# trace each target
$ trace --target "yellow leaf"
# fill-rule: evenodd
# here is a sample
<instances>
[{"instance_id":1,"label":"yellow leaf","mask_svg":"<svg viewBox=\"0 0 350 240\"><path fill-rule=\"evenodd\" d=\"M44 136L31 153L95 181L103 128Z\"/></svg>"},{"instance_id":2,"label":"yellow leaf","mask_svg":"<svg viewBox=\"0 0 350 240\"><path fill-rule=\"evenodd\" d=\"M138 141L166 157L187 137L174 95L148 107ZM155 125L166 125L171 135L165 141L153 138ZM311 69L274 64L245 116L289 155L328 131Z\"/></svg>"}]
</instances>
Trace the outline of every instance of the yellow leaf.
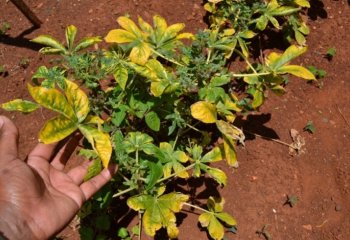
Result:
<instances>
[{"instance_id":1,"label":"yellow leaf","mask_svg":"<svg viewBox=\"0 0 350 240\"><path fill-rule=\"evenodd\" d=\"M81 90L78 86L78 85L66 79L65 81L66 85L65 93L69 104L72 106L76 116L77 117L79 122L85 121L84 120L90 111L88 98L84 91Z\"/></svg>"},{"instance_id":2,"label":"yellow leaf","mask_svg":"<svg viewBox=\"0 0 350 240\"><path fill-rule=\"evenodd\" d=\"M108 43L127 43L135 41L138 38L134 34L122 29L115 29L110 31L109 31L106 37L105 36L105 41Z\"/></svg>"},{"instance_id":3,"label":"yellow leaf","mask_svg":"<svg viewBox=\"0 0 350 240\"><path fill-rule=\"evenodd\" d=\"M208 229L208 231L211 237L216 240L222 240L224 236L224 228L223 226L217 219L214 215L215 214L208 213L204 213L199 216L199 221L203 227L207 227Z\"/></svg>"},{"instance_id":4,"label":"yellow leaf","mask_svg":"<svg viewBox=\"0 0 350 240\"><path fill-rule=\"evenodd\" d=\"M288 66L283 66L278 69L277 73L288 73L296 76L299 77L309 80L316 80L315 76L307 69L301 66L295 65L286 65Z\"/></svg>"},{"instance_id":5,"label":"yellow leaf","mask_svg":"<svg viewBox=\"0 0 350 240\"><path fill-rule=\"evenodd\" d=\"M153 22L154 26L157 31L159 35L161 35L166 31L167 27L168 27L166 22L164 18L158 15L155 15L153 18Z\"/></svg>"},{"instance_id":6,"label":"yellow leaf","mask_svg":"<svg viewBox=\"0 0 350 240\"><path fill-rule=\"evenodd\" d=\"M112 152L112 146L109 135L95 128L88 125L82 124L78 124L79 129L89 142L97 153L101 159L102 163L105 168L107 168L109 163Z\"/></svg>"},{"instance_id":7,"label":"yellow leaf","mask_svg":"<svg viewBox=\"0 0 350 240\"><path fill-rule=\"evenodd\" d=\"M226 173L221 170L217 168L214 168L208 167L206 170L207 173L212 177L220 184L224 185L224 187L227 183L227 178Z\"/></svg>"},{"instance_id":8,"label":"yellow leaf","mask_svg":"<svg viewBox=\"0 0 350 240\"><path fill-rule=\"evenodd\" d=\"M146 63L152 52L151 49L147 43L141 42L143 43L141 43L131 49L130 56L129 56L131 61L138 64L143 65Z\"/></svg>"},{"instance_id":9,"label":"yellow leaf","mask_svg":"<svg viewBox=\"0 0 350 240\"><path fill-rule=\"evenodd\" d=\"M218 130L222 133L228 138L230 139L237 140L242 144L244 145L245 136L241 129L238 128L232 124L226 122L222 120L218 120L216 123Z\"/></svg>"},{"instance_id":10,"label":"yellow leaf","mask_svg":"<svg viewBox=\"0 0 350 240\"><path fill-rule=\"evenodd\" d=\"M142 37L142 33L135 23L129 18L127 17L122 16L118 18L117 21L121 27L125 29L127 31L131 33L138 38L140 38Z\"/></svg>"},{"instance_id":11,"label":"yellow leaf","mask_svg":"<svg viewBox=\"0 0 350 240\"><path fill-rule=\"evenodd\" d=\"M153 33L153 29L151 25L146 22L140 17L139 16L138 21L140 26L142 30L148 33L149 34Z\"/></svg>"},{"instance_id":12,"label":"yellow leaf","mask_svg":"<svg viewBox=\"0 0 350 240\"><path fill-rule=\"evenodd\" d=\"M45 123L39 134L39 141L40 141L46 144L50 144L56 142L57 142L65 138L75 131L77 128L77 122L75 122L70 119L69 119L62 115L53 118Z\"/></svg>"},{"instance_id":13,"label":"yellow leaf","mask_svg":"<svg viewBox=\"0 0 350 240\"><path fill-rule=\"evenodd\" d=\"M168 84L167 84L163 82L152 82L151 85L151 89L150 89L152 94L156 97L158 97L162 95L166 88L167 88Z\"/></svg>"},{"instance_id":14,"label":"yellow leaf","mask_svg":"<svg viewBox=\"0 0 350 240\"><path fill-rule=\"evenodd\" d=\"M228 137L223 136L224 142L224 150L227 163L231 166L236 168L238 167L238 163L235 148L235 143L233 140L226 138Z\"/></svg>"},{"instance_id":15,"label":"yellow leaf","mask_svg":"<svg viewBox=\"0 0 350 240\"><path fill-rule=\"evenodd\" d=\"M191 105L191 115L196 119L201 121L205 123L215 123L217 117L217 113L216 109L214 105L208 102L203 101L199 101Z\"/></svg>"},{"instance_id":16,"label":"yellow leaf","mask_svg":"<svg viewBox=\"0 0 350 240\"><path fill-rule=\"evenodd\" d=\"M177 39L186 39L184 38L189 39L194 39L195 38L193 34L191 33L186 33L188 32L184 33L181 33L176 36Z\"/></svg>"},{"instance_id":17,"label":"yellow leaf","mask_svg":"<svg viewBox=\"0 0 350 240\"><path fill-rule=\"evenodd\" d=\"M68 104L67 100L63 94L59 91L56 89L49 89L42 87L34 87L29 84L28 85L28 90L33 99L38 103L43 106L49 109L53 110L62 114L69 119L76 121L77 119L75 115L72 107Z\"/></svg>"}]
</instances>

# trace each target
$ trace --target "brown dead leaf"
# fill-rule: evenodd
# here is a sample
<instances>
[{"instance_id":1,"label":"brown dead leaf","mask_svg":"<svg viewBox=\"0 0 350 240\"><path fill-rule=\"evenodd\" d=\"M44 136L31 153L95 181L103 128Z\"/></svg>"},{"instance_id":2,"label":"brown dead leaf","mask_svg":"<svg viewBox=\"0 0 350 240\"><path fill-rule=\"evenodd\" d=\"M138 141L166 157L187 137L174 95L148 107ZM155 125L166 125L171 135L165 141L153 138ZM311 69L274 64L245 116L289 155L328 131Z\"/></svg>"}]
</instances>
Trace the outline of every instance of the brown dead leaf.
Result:
<instances>
[{"instance_id":1,"label":"brown dead leaf","mask_svg":"<svg viewBox=\"0 0 350 240\"><path fill-rule=\"evenodd\" d=\"M296 154L300 154L305 152L303 146L305 146L305 141L304 137L302 137L298 131L294 129L291 129L290 131L290 135L293 141L290 148L289 149L290 154L293 155L294 155L296 151Z\"/></svg>"}]
</instances>

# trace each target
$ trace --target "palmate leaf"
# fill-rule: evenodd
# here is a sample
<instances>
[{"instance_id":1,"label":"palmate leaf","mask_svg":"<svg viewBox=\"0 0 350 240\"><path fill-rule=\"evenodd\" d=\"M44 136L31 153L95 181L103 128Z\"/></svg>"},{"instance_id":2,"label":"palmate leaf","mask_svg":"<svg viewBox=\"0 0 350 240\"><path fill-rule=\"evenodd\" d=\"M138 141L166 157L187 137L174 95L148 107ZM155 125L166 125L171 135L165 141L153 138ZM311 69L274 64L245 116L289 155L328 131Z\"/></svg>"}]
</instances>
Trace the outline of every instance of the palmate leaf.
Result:
<instances>
[{"instance_id":1,"label":"palmate leaf","mask_svg":"<svg viewBox=\"0 0 350 240\"><path fill-rule=\"evenodd\" d=\"M156 155L157 158L165 164L163 167L164 178L170 176L172 172L177 173L178 173L177 176L181 178L188 178L189 176L188 172L186 170L185 172L185 167L181 164L186 162L190 159L189 158L183 151L179 151L179 150L174 151L172 146L169 143L165 142L161 142L160 145L159 150Z\"/></svg>"},{"instance_id":2,"label":"palmate leaf","mask_svg":"<svg viewBox=\"0 0 350 240\"><path fill-rule=\"evenodd\" d=\"M7 111L19 111L25 113L29 113L34 111L40 106L30 101L20 99L17 99L1 104L1 108L2 108Z\"/></svg>"},{"instance_id":3,"label":"palmate leaf","mask_svg":"<svg viewBox=\"0 0 350 240\"><path fill-rule=\"evenodd\" d=\"M184 202L188 201L189 196L180 193L174 192L172 193L166 194L159 197L148 195L141 195L132 197L127 200L127 203L129 207L137 211L144 210L144 214L142 220L143 225L146 234L152 237L155 235L156 231L163 227L167 229L168 236L171 238L176 238L178 234L178 230L176 224L176 218L175 213L180 211Z\"/></svg>"},{"instance_id":4,"label":"palmate leaf","mask_svg":"<svg viewBox=\"0 0 350 240\"><path fill-rule=\"evenodd\" d=\"M123 144L124 148L127 153L130 153L138 151L142 151L149 155L154 154L156 148L153 144L153 138L146 134L139 132L129 132Z\"/></svg>"},{"instance_id":5,"label":"palmate leaf","mask_svg":"<svg viewBox=\"0 0 350 240\"><path fill-rule=\"evenodd\" d=\"M198 219L202 227L206 227L208 230L209 234L212 238L216 240L220 240L223 239L224 235L224 227L222 223L222 222L226 224L225 225L229 226L233 226L237 225L237 223L235 219L230 215L228 213L222 212L223 210L224 200L222 199L214 199L213 197L209 197L207 204L209 212L205 212L200 215Z\"/></svg>"}]
</instances>

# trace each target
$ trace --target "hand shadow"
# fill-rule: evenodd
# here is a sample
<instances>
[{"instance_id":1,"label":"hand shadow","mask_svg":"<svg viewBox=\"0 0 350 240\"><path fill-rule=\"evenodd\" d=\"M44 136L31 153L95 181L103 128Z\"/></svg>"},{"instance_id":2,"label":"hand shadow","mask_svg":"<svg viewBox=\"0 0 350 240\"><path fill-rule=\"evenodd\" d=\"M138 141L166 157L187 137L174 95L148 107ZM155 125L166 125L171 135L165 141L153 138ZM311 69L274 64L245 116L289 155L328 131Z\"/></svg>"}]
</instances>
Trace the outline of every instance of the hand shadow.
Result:
<instances>
[{"instance_id":1,"label":"hand shadow","mask_svg":"<svg viewBox=\"0 0 350 240\"><path fill-rule=\"evenodd\" d=\"M2 43L8 45L14 46L22 48L27 48L32 50L37 51L41 48L42 48L42 45L30 41L30 39L24 37L24 36L29 34L39 28L35 26L33 26L25 30L17 36L16 37L12 37L8 35L0 35L0 43Z\"/></svg>"}]
</instances>

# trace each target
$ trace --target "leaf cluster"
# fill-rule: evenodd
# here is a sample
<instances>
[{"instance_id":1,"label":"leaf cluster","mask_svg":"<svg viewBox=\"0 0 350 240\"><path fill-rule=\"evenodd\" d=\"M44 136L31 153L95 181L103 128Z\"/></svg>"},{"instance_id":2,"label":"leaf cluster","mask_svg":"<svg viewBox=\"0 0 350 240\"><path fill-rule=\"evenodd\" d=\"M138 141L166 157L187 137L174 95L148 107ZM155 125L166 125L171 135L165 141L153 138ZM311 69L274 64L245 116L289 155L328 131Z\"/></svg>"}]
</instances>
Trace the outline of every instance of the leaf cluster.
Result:
<instances>
[{"instance_id":1,"label":"leaf cluster","mask_svg":"<svg viewBox=\"0 0 350 240\"><path fill-rule=\"evenodd\" d=\"M215 180L218 186L224 186L228 183L226 173L215 166L216 162L225 160L230 167L238 167L236 150L237 144L244 144L245 137L243 131L235 125L236 117L259 109L264 102L268 90L280 95L284 92L285 76L289 74L308 80L315 80L314 76L308 69L290 63L307 50L300 36L296 39L299 45L292 44L284 52L271 52L262 60L251 63L250 41L267 28L280 28L292 23L305 36L305 31L300 29L298 14L302 7L308 7L305 0L283 1L273 0L266 2L256 0L244 1L222 0L210 0L204 7L210 14L211 27L194 34L181 32L185 26L181 23L169 24L160 16L154 16L152 25L141 18L136 22L125 15L117 19L120 28L111 30L104 39L110 45L109 49L85 50L101 41L101 37L87 37L74 44L78 29L69 25L65 31L66 45L50 35L43 35L32 40L46 46L39 51L44 54L55 54L59 56L58 64L51 68L40 66L32 78L35 86L29 85L28 89L35 102L19 99L2 104L2 108L11 111L31 112L43 106L59 114L45 124L38 137L45 143L57 142L77 130L84 135L87 146L79 152L93 162L85 179L90 179L111 162L119 164L118 174L108 186L96 197L85 205L80 214L81 219L87 219L88 224L82 233L91 233L94 222L99 233L108 230L110 223L107 212L113 198L125 197L128 206L138 212L142 219L142 227L148 236L154 236L159 229L165 228L170 238L177 238L176 214L185 206L193 207L202 211L199 221L213 239L224 239L225 227L233 228L237 222L223 208L224 200L210 197L205 208L189 203L189 196L183 193L171 191L167 184L178 178L183 179L209 177ZM233 56L238 56L245 61L246 67L239 72L228 68ZM130 234L123 229L118 234L124 239L130 238ZM190 43L184 45L182 39L189 39Z\"/></svg>"}]
</instances>

